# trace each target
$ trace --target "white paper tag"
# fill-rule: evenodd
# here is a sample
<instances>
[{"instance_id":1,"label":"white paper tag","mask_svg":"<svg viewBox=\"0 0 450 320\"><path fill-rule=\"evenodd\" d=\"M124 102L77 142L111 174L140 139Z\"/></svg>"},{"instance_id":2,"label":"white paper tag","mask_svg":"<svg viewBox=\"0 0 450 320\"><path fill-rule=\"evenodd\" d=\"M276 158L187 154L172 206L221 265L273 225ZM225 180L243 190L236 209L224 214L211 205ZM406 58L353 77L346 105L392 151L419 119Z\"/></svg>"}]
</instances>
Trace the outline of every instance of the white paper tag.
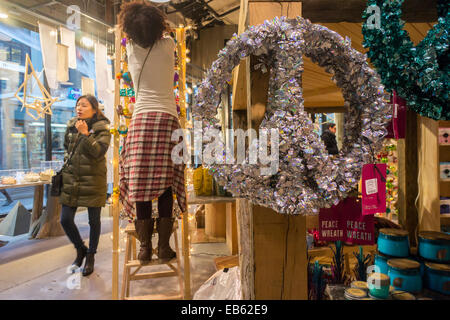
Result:
<instances>
[{"instance_id":1,"label":"white paper tag","mask_svg":"<svg viewBox=\"0 0 450 320\"><path fill-rule=\"evenodd\" d=\"M394 118L397 118L398 116L398 104L394 104Z\"/></svg>"},{"instance_id":2,"label":"white paper tag","mask_svg":"<svg viewBox=\"0 0 450 320\"><path fill-rule=\"evenodd\" d=\"M365 181L366 190L366 194L369 195L374 194L378 192L377 183L377 179L375 178L371 179L369 179Z\"/></svg>"}]
</instances>

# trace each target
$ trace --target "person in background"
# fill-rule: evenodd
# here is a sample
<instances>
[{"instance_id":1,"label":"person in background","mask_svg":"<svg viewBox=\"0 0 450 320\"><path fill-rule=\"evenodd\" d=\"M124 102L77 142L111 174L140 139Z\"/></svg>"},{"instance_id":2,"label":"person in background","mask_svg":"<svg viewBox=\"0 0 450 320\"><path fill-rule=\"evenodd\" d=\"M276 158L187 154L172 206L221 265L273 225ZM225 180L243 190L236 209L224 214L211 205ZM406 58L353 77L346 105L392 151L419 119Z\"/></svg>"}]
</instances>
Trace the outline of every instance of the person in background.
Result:
<instances>
[{"instance_id":1,"label":"person in background","mask_svg":"<svg viewBox=\"0 0 450 320\"><path fill-rule=\"evenodd\" d=\"M120 200L128 216L135 217L135 227L140 246L138 258L143 265L152 260L152 238L155 220L152 216L152 200L158 198L158 212L159 216L156 220L156 229L158 233L158 247L157 254L160 261L171 260L176 256L169 243L173 228L173 196L175 192L181 212L186 212L184 181L184 164L175 164L172 160L171 153L173 148L184 141L171 141L172 133L180 127L173 88L174 70L174 55L175 43L168 33L168 24L164 13L148 1L131 1L123 4L118 18L120 27L127 37L128 66L136 89L136 101L127 136L120 157L119 169L120 175Z\"/></svg>"},{"instance_id":2,"label":"person in background","mask_svg":"<svg viewBox=\"0 0 450 320\"><path fill-rule=\"evenodd\" d=\"M336 137L336 124L334 123L326 123L325 125L325 129L321 136L321 138L324 143L327 150L329 154L334 155L338 154L339 152Z\"/></svg>"},{"instance_id":3,"label":"person in background","mask_svg":"<svg viewBox=\"0 0 450 320\"><path fill-rule=\"evenodd\" d=\"M107 172L105 155L109 146L111 136L109 126L110 122L101 111L97 100L94 96L85 95L78 98L76 105L77 116L68 121L67 129L64 137L65 161L72 155L62 170L63 182L60 200L62 205L61 224L66 234L77 250L77 255L73 265L80 268L86 256L86 261L82 272L85 277L94 271L94 259L99 241L101 226L100 220L101 208L105 205L107 192ZM85 246L74 220L77 207L88 207L88 212L90 229L89 242L89 248Z\"/></svg>"}]
</instances>

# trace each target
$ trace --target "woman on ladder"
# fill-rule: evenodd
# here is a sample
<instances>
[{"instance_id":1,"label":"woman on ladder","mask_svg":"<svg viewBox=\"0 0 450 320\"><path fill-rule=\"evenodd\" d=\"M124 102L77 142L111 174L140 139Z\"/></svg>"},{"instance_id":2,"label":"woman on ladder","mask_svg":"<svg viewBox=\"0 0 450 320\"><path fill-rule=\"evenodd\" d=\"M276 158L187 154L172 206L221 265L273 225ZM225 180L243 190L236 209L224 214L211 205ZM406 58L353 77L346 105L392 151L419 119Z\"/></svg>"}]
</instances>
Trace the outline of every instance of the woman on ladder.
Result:
<instances>
[{"instance_id":1,"label":"woman on ladder","mask_svg":"<svg viewBox=\"0 0 450 320\"><path fill-rule=\"evenodd\" d=\"M171 141L172 132L180 128L173 87L175 41L167 34L168 26L164 14L151 3L144 1L133 1L122 5L118 23L127 38L127 47L128 65L136 91L136 101L133 114L119 162L120 182L120 200L127 215L135 218L135 229L141 245L138 258L142 264L146 264L152 260L152 237L155 221L152 215L152 200L158 198L158 216L156 220L156 227L158 234L158 257L161 263L173 259L176 255L169 245L174 220L172 216L173 204L173 191L177 197L178 204L182 212L186 211L184 179L184 164L174 164L171 158L172 149L181 141Z\"/></svg>"}]
</instances>

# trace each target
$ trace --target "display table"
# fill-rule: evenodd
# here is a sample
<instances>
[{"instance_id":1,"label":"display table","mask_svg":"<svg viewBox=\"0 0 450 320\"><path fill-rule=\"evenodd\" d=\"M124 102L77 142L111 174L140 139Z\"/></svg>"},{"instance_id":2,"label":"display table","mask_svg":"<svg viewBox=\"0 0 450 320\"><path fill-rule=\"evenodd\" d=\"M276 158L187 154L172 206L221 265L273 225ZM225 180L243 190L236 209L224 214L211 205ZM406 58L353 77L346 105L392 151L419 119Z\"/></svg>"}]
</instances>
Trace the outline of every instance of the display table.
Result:
<instances>
[{"instance_id":1,"label":"display table","mask_svg":"<svg viewBox=\"0 0 450 320\"><path fill-rule=\"evenodd\" d=\"M236 199L231 197L209 196L197 196L193 193L189 193L188 200L188 205L196 204L205 205L205 230L200 229L194 230L192 236L192 243L226 242L231 255L237 254L238 248L236 212Z\"/></svg>"},{"instance_id":2,"label":"display table","mask_svg":"<svg viewBox=\"0 0 450 320\"><path fill-rule=\"evenodd\" d=\"M47 200L46 209L43 215L44 185L50 185L51 181L40 181L36 182L27 182L8 185L0 184L0 190L7 189L17 188L34 187L34 196L31 220L30 224L29 239L37 239L46 238L46 237L63 235L64 233L59 221L61 209L61 205L60 205L57 197L48 196Z\"/></svg>"}]
</instances>

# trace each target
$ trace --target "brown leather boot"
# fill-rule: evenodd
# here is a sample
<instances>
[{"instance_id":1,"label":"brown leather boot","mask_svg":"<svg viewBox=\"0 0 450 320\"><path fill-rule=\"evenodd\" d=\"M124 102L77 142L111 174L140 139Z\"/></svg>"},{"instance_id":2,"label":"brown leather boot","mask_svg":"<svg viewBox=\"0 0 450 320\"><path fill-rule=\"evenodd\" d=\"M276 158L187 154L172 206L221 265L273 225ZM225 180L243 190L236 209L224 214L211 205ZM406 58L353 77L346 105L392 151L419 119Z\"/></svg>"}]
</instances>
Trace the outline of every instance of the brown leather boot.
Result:
<instances>
[{"instance_id":1,"label":"brown leather boot","mask_svg":"<svg viewBox=\"0 0 450 320\"><path fill-rule=\"evenodd\" d=\"M157 218L157 222L158 242L158 258L163 261L168 261L176 257L176 253L170 248L169 241L172 233L174 220L173 218Z\"/></svg>"},{"instance_id":2,"label":"brown leather boot","mask_svg":"<svg viewBox=\"0 0 450 320\"><path fill-rule=\"evenodd\" d=\"M154 218L148 219L135 219L135 227L138 238L140 242L140 250L138 256L138 260L140 260L141 264L147 264L151 261L152 255L152 236L154 228Z\"/></svg>"}]
</instances>

